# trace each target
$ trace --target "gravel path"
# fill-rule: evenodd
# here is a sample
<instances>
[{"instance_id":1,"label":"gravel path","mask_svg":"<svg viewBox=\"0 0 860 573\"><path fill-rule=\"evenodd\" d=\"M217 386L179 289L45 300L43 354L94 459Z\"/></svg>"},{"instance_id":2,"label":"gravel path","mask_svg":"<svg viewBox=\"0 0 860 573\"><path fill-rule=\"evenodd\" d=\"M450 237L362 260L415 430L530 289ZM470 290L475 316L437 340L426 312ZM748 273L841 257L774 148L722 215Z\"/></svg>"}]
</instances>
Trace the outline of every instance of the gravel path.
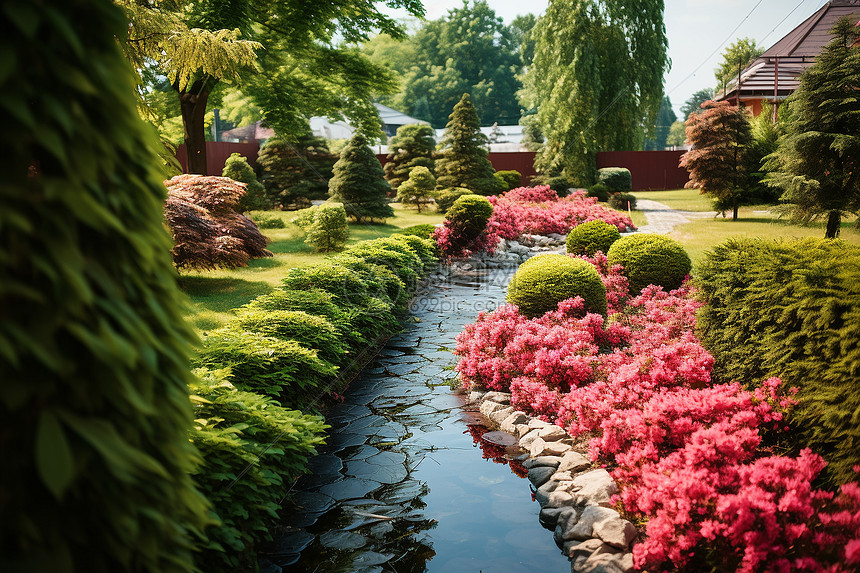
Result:
<instances>
[{"instance_id":1,"label":"gravel path","mask_svg":"<svg viewBox=\"0 0 860 573\"><path fill-rule=\"evenodd\" d=\"M639 232L645 233L668 234L677 226L685 224L697 219L712 218L716 216L717 212L703 212L685 211L672 209L666 205L653 200L639 199L637 202L637 209L645 213L647 220L647 224L639 228Z\"/></svg>"}]
</instances>

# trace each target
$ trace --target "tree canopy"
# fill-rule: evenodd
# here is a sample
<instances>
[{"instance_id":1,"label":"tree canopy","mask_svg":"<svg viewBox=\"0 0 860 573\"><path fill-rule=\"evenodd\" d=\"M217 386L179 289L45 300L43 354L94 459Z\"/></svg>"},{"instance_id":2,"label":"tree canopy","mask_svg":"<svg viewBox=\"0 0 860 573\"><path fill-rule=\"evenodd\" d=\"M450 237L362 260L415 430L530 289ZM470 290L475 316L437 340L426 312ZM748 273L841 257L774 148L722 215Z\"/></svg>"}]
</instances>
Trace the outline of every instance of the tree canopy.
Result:
<instances>
[{"instance_id":1,"label":"tree canopy","mask_svg":"<svg viewBox=\"0 0 860 573\"><path fill-rule=\"evenodd\" d=\"M737 40L726 48L723 53L723 59L720 64L714 71L717 82L717 90L721 89L738 76L739 71L744 69L749 65L766 50L762 47L757 45L754 39L746 38L742 38Z\"/></svg>"},{"instance_id":2,"label":"tree canopy","mask_svg":"<svg viewBox=\"0 0 860 573\"><path fill-rule=\"evenodd\" d=\"M546 141L537 158L537 167L544 173L564 172L574 183L587 184L594 179L596 151L638 149L643 144L643 125L654 125L662 96L663 75L670 64L666 54L668 44L663 21L663 1L551 0L546 12L535 27L535 56L524 78L523 103L527 109L537 108L538 121Z\"/></svg>"},{"instance_id":3,"label":"tree canopy","mask_svg":"<svg viewBox=\"0 0 860 573\"><path fill-rule=\"evenodd\" d=\"M860 102L857 95L860 84L860 50L855 45L860 37L860 32L849 18L841 18L832 29L833 39L818 56L814 65L807 69L801 77L800 85L790 99L791 119L787 126L787 133L780 141L776 156L767 166L775 171L768 177L772 184L784 191L781 199L785 204L784 210L795 219L807 221L826 215L828 219L825 234L828 239L838 236L842 215L860 212Z\"/></svg>"},{"instance_id":4,"label":"tree canopy","mask_svg":"<svg viewBox=\"0 0 860 573\"><path fill-rule=\"evenodd\" d=\"M392 189L384 177L381 164L367 144L367 140L361 132L356 132L342 152L333 169L333 176L329 182L329 196L335 201L343 204L348 216L357 222L383 220L394 215L393 210L387 200L387 193Z\"/></svg>"},{"instance_id":5,"label":"tree canopy","mask_svg":"<svg viewBox=\"0 0 860 573\"><path fill-rule=\"evenodd\" d=\"M424 124L411 124L398 127L396 135L390 139L388 144L390 152L387 157L387 161L384 167L386 178L391 186L396 189L409 178L411 171L414 167L421 166L425 167L432 171L435 169L434 151L436 146L435 139L435 133L431 126Z\"/></svg>"},{"instance_id":6,"label":"tree canopy","mask_svg":"<svg viewBox=\"0 0 860 573\"><path fill-rule=\"evenodd\" d=\"M646 137L645 142L644 149L649 150L663 150L667 145L667 140L672 126L677 119L677 116L672 108L671 102L668 96L664 96L661 101L656 121L653 130L653 136Z\"/></svg>"},{"instance_id":7,"label":"tree canopy","mask_svg":"<svg viewBox=\"0 0 860 573\"><path fill-rule=\"evenodd\" d=\"M701 110L701 104L714 98L714 90L710 88L705 88L696 92L689 98L685 102L681 107L681 121L686 121L692 113L699 113Z\"/></svg>"}]
</instances>

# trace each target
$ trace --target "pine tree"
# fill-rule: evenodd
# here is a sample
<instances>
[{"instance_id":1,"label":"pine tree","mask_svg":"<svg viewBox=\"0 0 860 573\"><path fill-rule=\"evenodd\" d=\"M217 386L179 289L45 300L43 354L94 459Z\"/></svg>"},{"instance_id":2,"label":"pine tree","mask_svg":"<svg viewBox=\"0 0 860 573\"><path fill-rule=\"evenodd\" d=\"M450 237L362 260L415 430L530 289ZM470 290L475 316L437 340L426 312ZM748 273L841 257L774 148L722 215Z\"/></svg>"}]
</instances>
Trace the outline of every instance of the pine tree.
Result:
<instances>
[{"instance_id":1,"label":"pine tree","mask_svg":"<svg viewBox=\"0 0 860 573\"><path fill-rule=\"evenodd\" d=\"M783 190L784 211L796 220L808 221L827 215L825 238L837 238L843 214L860 212L860 101L857 94L860 87L860 48L855 46L860 33L849 18L841 18L832 29L834 37L817 58L815 64L802 75L800 85L793 95L790 106L792 119L788 124L786 136L780 141L776 158L765 166L775 170L769 177L771 184Z\"/></svg>"},{"instance_id":2,"label":"pine tree","mask_svg":"<svg viewBox=\"0 0 860 573\"><path fill-rule=\"evenodd\" d=\"M248 163L246 158L238 153L234 153L226 160L222 175L223 176L246 184L245 193L241 198L239 204L239 211L244 212L250 210L263 210L272 208L270 202L266 199L264 186L258 180L255 173Z\"/></svg>"},{"instance_id":3,"label":"pine tree","mask_svg":"<svg viewBox=\"0 0 860 573\"><path fill-rule=\"evenodd\" d=\"M748 167L749 163L748 156L752 136L749 122L744 111L732 106L727 102L705 102L702 113L690 115L686 123L686 138L694 147L682 156L680 164L690 172L690 179L685 188L698 188L701 192L712 197L718 210L733 209L733 220L737 220L738 208L750 186Z\"/></svg>"},{"instance_id":4,"label":"pine tree","mask_svg":"<svg viewBox=\"0 0 860 573\"><path fill-rule=\"evenodd\" d=\"M193 532L202 532L207 508L190 477L195 455L189 439L193 416L187 386L193 379L187 361L195 335L182 315L182 301L170 261L170 243L161 219L165 192L155 150L160 146L153 130L142 122L136 109L135 82L116 41L129 25L116 5L102 1L27 2L0 0L5 20L0 46L6 64L0 78L4 115L0 128L0 154L4 161L4 179L0 191L0 443L3 469L0 473L0 569L7 571L123 571L176 573L193 571Z\"/></svg>"},{"instance_id":5,"label":"pine tree","mask_svg":"<svg viewBox=\"0 0 860 573\"><path fill-rule=\"evenodd\" d=\"M443 140L441 154L436 164L436 181L437 189L460 187L467 188L478 194L491 195L505 191L504 186L494 175L494 169L487 156L487 138L481 131L477 112L468 93L464 93L450 115Z\"/></svg>"},{"instance_id":6,"label":"pine tree","mask_svg":"<svg viewBox=\"0 0 860 573\"><path fill-rule=\"evenodd\" d=\"M333 169L333 176L329 183L329 195L335 201L343 204L349 217L358 222L383 220L394 215L393 210L388 203L387 194L391 189L389 184L385 181L382 167L372 150L368 147L366 138L360 132L356 132L342 152Z\"/></svg>"},{"instance_id":7,"label":"pine tree","mask_svg":"<svg viewBox=\"0 0 860 573\"><path fill-rule=\"evenodd\" d=\"M389 140L389 154L384 169L386 178L392 188L397 188L408 179L412 169L418 166L426 167L432 172L435 168L435 162L433 156L435 149L435 133L430 125L417 124L399 126L395 136Z\"/></svg>"},{"instance_id":8,"label":"pine tree","mask_svg":"<svg viewBox=\"0 0 860 573\"><path fill-rule=\"evenodd\" d=\"M278 136L271 138L264 143L260 150L257 161L261 181L265 188L268 201L275 206L294 207L305 207L310 205L310 200L325 198L336 157L329 152L325 139L313 136L309 131L291 140Z\"/></svg>"},{"instance_id":9,"label":"pine tree","mask_svg":"<svg viewBox=\"0 0 860 573\"><path fill-rule=\"evenodd\" d=\"M415 205L420 213L423 205L432 197L436 181L429 169L423 166L417 166L409 173L409 179L400 185L397 190L397 198L403 205Z\"/></svg>"}]
</instances>

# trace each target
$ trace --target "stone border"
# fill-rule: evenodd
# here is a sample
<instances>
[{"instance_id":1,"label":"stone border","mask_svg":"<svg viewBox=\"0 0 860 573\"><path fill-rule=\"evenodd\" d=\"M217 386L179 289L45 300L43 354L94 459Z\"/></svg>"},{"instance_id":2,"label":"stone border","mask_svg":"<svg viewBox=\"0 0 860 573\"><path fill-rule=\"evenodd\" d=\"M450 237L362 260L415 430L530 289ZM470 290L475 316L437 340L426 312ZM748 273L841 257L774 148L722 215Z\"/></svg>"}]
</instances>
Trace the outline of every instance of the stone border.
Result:
<instances>
[{"instance_id":1,"label":"stone border","mask_svg":"<svg viewBox=\"0 0 860 573\"><path fill-rule=\"evenodd\" d=\"M606 469L594 467L584 454L573 449L572 439L563 428L529 416L510 405L510 394L499 392L482 392L474 391L468 394L468 403L479 406L480 413L501 430L518 438L519 446L529 452L520 459L534 488L533 497L541 506L539 521L548 529L554 529L554 540L571 562L571 573L631 573L634 569L631 547L638 537L637 528L612 508L611 497L618 492L618 487Z\"/></svg>"}]
</instances>

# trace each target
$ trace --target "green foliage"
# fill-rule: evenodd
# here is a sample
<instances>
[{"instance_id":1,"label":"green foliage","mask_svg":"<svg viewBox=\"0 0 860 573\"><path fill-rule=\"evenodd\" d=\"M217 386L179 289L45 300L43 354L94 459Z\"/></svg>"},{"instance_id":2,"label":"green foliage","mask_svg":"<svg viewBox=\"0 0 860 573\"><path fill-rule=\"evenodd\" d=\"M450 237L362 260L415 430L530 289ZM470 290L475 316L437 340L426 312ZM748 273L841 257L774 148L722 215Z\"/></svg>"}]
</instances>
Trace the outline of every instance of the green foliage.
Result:
<instances>
[{"instance_id":1,"label":"green foliage","mask_svg":"<svg viewBox=\"0 0 860 573\"><path fill-rule=\"evenodd\" d=\"M860 170L856 167L860 159L860 104L855 87L860 85L860 51L853 47L860 38L860 31L847 16L838 21L832 30L833 39L816 58L815 64L806 70L802 76L800 85L791 98L791 120L788 124L786 135L780 142L776 158L765 167L774 171L769 177L771 183L784 192L780 200L785 203L785 212L794 219L806 222L827 214L828 220L825 237L836 238L843 214L860 213Z\"/></svg>"},{"instance_id":2,"label":"green foliage","mask_svg":"<svg viewBox=\"0 0 860 573\"><path fill-rule=\"evenodd\" d=\"M420 257L407 243L391 238L383 238L357 244L349 249L348 254L362 258L367 262L383 266L391 270L403 283L410 292L415 288L419 276L423 271L423 264Z\"/></svg>"},{"instance_id":3,"label":"green foliage","mask_svg":"<svg viewBox=\"0 0 860 573\"><path fill-rule=\"evenodd\" d=\"M4 32L0 39L3 181L0 190L0 445L3 458L0 486L1 569L5 571L83 571L192 572L194 538L208 523L206 503L189 477L196 457L188 436L193 420L187 385L192 379L187 358L194 335L182 315L182 301L169 256L170 242L161 221L165 192L156 152L161 146L153 130L142 122L136 109L134 80L115 38L124 36L128 22L111 2L21 2L3 0Z\"/></svg>"},{"instance_id":4,"label":"green foliage","mask_svg":"<svg viewBox=\"0 0 860 573\"><path fill-rule=\"evenodd\" d=\"M686 124L686 135L693 148L682 156L680 165L689 171L690 179L684 187L689 188L698 188L701 192L710 196L721 209L733 208L733 220L737 219L738 208L748 195L750 187L749 172L749 149L752 139L749 122L744 111L726 101L706 103L701 112L690 116Z\"/></svg>"},{"instance_id":5,"label":"green foliage","mask_svg":"<svg viewBox=\"0 0 860 573\"><path fill-rule=\"evenodd\" d=\"M259 229L276 229L285 228L286 224L282 218L278 216L258 213L258 214L253 215L252 219Z\"/></svg>"},{"instance_id":6,"label":"green foliage","mask_svg":"<svg viewBox=\"0 0 860 573\"><path fill-rule=\"evenodd\" d=\"M701 104L713 99L715 95L713 89L709 88L705 88L694 93L681 107L682 121L686 122L690 115L699 113L701 110Z\"/></svg>"},{"instance_id":7,"label":"green foliage","mask_svg":"<svg viewBox=\"0 0 860 573\"><path fill-rule=\"evenodd\" d=\"M566 175L578 186L586 186L594 182L597 151L639 149L644 137L643 126L654 125L663 93L663 76L669 66L662 0L646 2L595 0L553 0L535 30L536 41L533 65L525 73L522 103L526 109L536 108L539 126L546 141L535 160L540 173Z\"/></svg>"},{"instance_id":8,"label":"green foliage","mask_svg":"<svg viewBox=\"0 0 860 573\"><path fill-rule=\"evenodd\" d=\"M625 211L629 208L631 210L635 210L637 201L636 196L630 193L612 193L608 199L608 204L611 208L623 211Z\"/></svg>"},{"instance_id":9,"label":"green foliage","mask_svg":"<svg viewBox=\"0 0 860 573\"><path fill-rule=\"evenodd\" d=\"M349 217L358 222L382 220L395 215L386 198L390 188L389 184L385 181L381 164L367 144L366 139L360 132L356 132L342 152L333 169L333 176L329 183L329 196L335 201L343 204Z\"/></svg>"},{"instance_id":10,"label":"green foliage","mask_svg":"<svg viewBox=\"0 0 860 573\"><path fill-rule=\"evenodd\" d=\"M223 176L245 184L245 193L240 200L238 210L241 212L252 210L263 210L271 208L271 204L267 199L265 193L265 189L262 184L258 181L255 173L248 163L245 157L237 153L234 153L226 160L222 175Z\"/></svg>"},{"instance_id":11,"label":"green foliage","mask_svg":"<svg viewBox=\"0 0 860 573\"><path fill-rule=\"evenodd\" d=\"M436 164L437 189L460 187L468 189L475 193L483 195L491 195L503 192L503 184L493 176L494 170L487 156L487 138L480 130L480 122L475 108L468 93L463 93L459 101L454 107L446 126L439 157Z\"/></svg>"},{"instance_id":12,"label":"green foliage","mask_svg":"<svg viewBox=\"0 0 860 573\"><path fill-rule=\"evenodd\" d=\"M507 302L518 306L521 313L530 318L538 317L549 311L555 310L559 302L578 296L583 298L587 310L605 315L607 309L606 290L595 267L586 261L556 254L546 254L533 257L521 265L513 277L508 287Z\"/></svg>"},{"instance_id":13,"label":"green foliage","mask_svg":"<svg viewBox=\"0 0 860 573\"><path fill-rule=\"evenodd\" d=\"M765 100L762 104L761 113L750 121L751 129L751 139L746 156L750 190L746 195L745 202L752 204L774 203L778 202L780 191L764 182L767 172L764 167L765 158L776 151L778 147L778 141L783 132L785 122L774 120L774 106Z\"/></svg>"},{"instance_id":14,"label":"green foliage","mask_svg":"<svg viewBox=\"0 0 860 573\"><path fill-rule=\"evenodd\" d=\"M516 170L502 170L495 172L495 176L505 183L505 187L504 192L522 186L522 174Z\"/></svg>"},{"instance_id":15,"label":"green foliage","mask_svg":"<svg viewBox=\"0 0 860 573\"><path fill-rule=\"evenodd\" d=\"M237 315L236 320L230 322L228 327L235 332L247 331L266 336L295 341L318 352L320 358L336 365L347 351L342 342L336 328L325 318L301 311L281 310L270 310L246 309Z\"/></svg>"},{"instance_id":16,"label":"green foliage","mask_svg":"<svg viewBox=\"0 0 860 573\"><path fill-rule=\"evenodd\" d=\"M474 193L470 190L462 187L456 187L454 188L443 189L435 194L435 200L438 212L443 213L447 213L456 200L465 195L470 195Z\"/></svg>"},{"instance_id":17,"label":"green foliage","mask_svg":"<svg viewBox=\"0 0 860 573\"><path fill-rule=\"evenodd\" d=\"M840 484L857 478L851 467L860 463L860 388L857 384L860 351L860 249L838 241L815 239L779 242L756 239L731 239L710 251L697 274L697 282L707 303L699 313L698 334L715 359L714 375L720 380L738 380L749 387L770 376L778 376L789 386L799 387L799 403L790 421L798 431L796 448L810 447L828 460L827 476Z\"/></svg>"},{"instance_id":18,"label":"green foliage","mask_svg":"<svg viewBox=\"0 0 860 573\"><path fill-rule=\"evenodd\" d=\"M666 142L667 145L675 147L683 147L686 143L686 124L682 121L675 121L670 127L668 136Z\"/></svg>"},{"instance_id":19,"label":"green foliage","mask_svg":"<svg viewBox=\"0 0 860 573\"><path fill-rule=\"evenodd\" d=\"M645 140L644 150L664 150L667 146L671 128L677 120L677 116L674 111L670 100L668 96L664 96L661 101L656 120L653 133L648 135Z\"/></svg>"},{"instance_id":20,"label":"green foliage","mask_svg":"<svg viewBox=\"0 0 860 573\"><path fill-rule=\"evenodd\" d=\"M420 237L416 235L398 233L390 236L389 238L402 241L407 244L410 248L416 252L421 259L425 272L429 271L438 261L436 254L436 246L435 242L428 238ZM431 225L434 229L436 227Z\"/></svg>"},{"instance_id":21,"label":"green foliage","mask_svg":"<svg viewBox=\"0 0 860 573\"><path fill-rule=\"evenodd\" d=\"M268 201L275 206L285 208L296 208L310 205L310 200L325 198L336 157L329 152L325 140L313 136L309 133L305 132L293 141L276 136L267 140L261 147L257 161L261 181L265 188Z\"/></svg>"},{"instance_id":22,"label":"green foliage","mask_svg":"<svg viewBox=\"0 0 860 573\"><path fill-rule=\"evenodd\" d=\"M478 233L482 232L486 227L493 212L493 206L487 199L481 196L472 194L473 195L464 195L457 199L447 212L446 219L460 227L466 228Z\"/></svg>"},{"instance_id":23,"label":"green foliage","mask_svg":"<svg viewBox=\"0 0 860 573\"><path fill-rule=\"evenodd\" d=\"M396 44L387 36L376 37L361 48L374 62L387 67L402 79L399 93L381 100L417 118L428 121L436 128L444 127L450 110L464 92L469 92L489 125L496 122L502 125L516 124L521 114L515 93L522 87L516 75L522 68L521 47L527 43L526 34L534 24L534 18L522 18L507 27L493 10L491 1L475 0L451 8L444 17L426 23L404 42Z\"/></svg>"},{"instance_id":24,"label":"green foliage","mask_svg":"<svg viewBox=\"0 0 860 573\"><path fill-rule=\"evenodd\" d=\"M542 184L547 185L560 197L564 197L568 195L571 189L577 188L576 181L563 174L556 174L551 176L541 175L536 178L536 181Z\"/></svg>"},{"instance_id":25,"label":"green foliage","mask_svg":"<svg viewBox=\"0 0 860 573\"><path fill-rule=\"evenodd\" d=\"M427 168L431 171L435 171L435 162L433 157L435 150L435 133L431 125L417 124L399 126L396 135L389 140L388 144L390 152L387 157L387 161L384 167L385 176L392 188L396 189L409 178L411 171L416 167L421 166Z\"/></svg>"},{"instance_id":26,"label":"green foliage","mask_svg":"<svg viewBox=\"0 0 860 573\"><path fill-rule=\"evenodd\" d=\"M597 183L589 188L587 194L588 197L595 197L601 202L605 202L609 200L610 194L609 190L605 185L601 183Z\"/></svg>"},{"instance_id":27,"label":"green foliage","mask_svg":"<svg viewBox=\"0 0 860 573\"><path fill-rule=\"evenodd\" d=\"M420 224L400 229L396 233L400 235L415 236L425 239L430 239L437 226L427 223L429 224Z\"/></svg>"},{"instance_id":28,"label":"green foliage","mask_svg":"<svg viewBox=\"0 0 860 573\"><path fill-rule=\"evenodd\" d=\"M723 53L723 58L718 67L714 70L715 78L717 82L717 89L721 90L733 81L737 81L738 75L741 71L745 69L755 60L765 52L765 48L758 45L754 39L746 38L740 38L726 48Z\"/></svg>"},{"instance_id":29,"label":"green foliage","mask_svg":"<svg viewBox=\"0 0 860 573\"><path fill-rule=\"evenodd\" d=\"M600 220L591 221L583 223L573 228L568 235L566 241L566 247L569 254L593 256L595 252L600 251L607 254L612 244L620 238L620 233L616 227Z\"/></svg>"},{"instance_id":30,"label":"green foliage","mask_svg":"<svg viewBox=\"0 0 860 573\"><path fill-rule=\"evenodd\" d=\"M631 294L639 294L643 288L649 285L657 285L668 291L679 287L691 269L691 260L681 245L675 240L663 235L638 233L623 237L613 243L607 254L609 265L621 264L624 268L624 274L628 278Z\"/></svg>"},{"instance_id":31,"label":"green foliage","mask_svg":"<svg viewBox=\"0 0 860 573\"><path fill-rule=\"evenodd\" d=\"M296 477L307 471L307 460L316 454L316 448L322 444L324 431L327 427L322 418L284 409L273 400L252 392L239 390L227 380L229 371L210 371L201 369L196 372L201 378L190 386L194 408L195 426L191 433L191 441L200 452L202 461L194 473L194 480L212 504L212 517L220 522L220 527L210 530L209 537L196 559L200 571L219 571L256 568L256 544L270 539L285 492Z\"/></svg>"},{"instance_id":32,"label":"green foliage","mask_svg":"<svg viewBox=\"0 0 860 573\"><path fill-rule=\"evenodd\" d=\"M402 310L409 294L404 283L390 266L380 261L370 261L364 257L355 253L351 249L340 255L331 258L330 262L340 265L359 276L363 283L366 295L364 299L359 299L362 305L372 304L375 299L386 305L386 310ZM349 297L354 299L354 293Z\"/></svg>"},{"instance_id":33,"label":"green foliage","mask_svg":"<svg viewBox=\"0 0 860 573\"><path fill-rule=\"evenodd\" d=\"M598 176L599 182L606 186L611 193L622 192L628 192L632 190L632 176L629 170L625 168L614 167L603 168L598 170Z\"/></svg>"},{"instance_id":34,"label":"green foliage","mask_svg":"<svg viewBox=\"0 0 860 573\"><path fill-rule=\"evenodd\" d=\"M290 269L283 281L284 288L294 290L304 290L317 289L327 292L333 296L334 302L344 309L352 306L363 306L368 304L370 298L378 298L385 295L385 289L380 286L368 289L368 283L352 270L343 264L338 264L336 260L331 260L320 264ZM389 308L392 301L388 300Z\"/></svg>"},{"instance_id":35,"label":"green foliage","mask_svg":"<svg viewBox=\"0 0 860 573\"><path fill-rule=\"evenodd\" d=\"M344 247L349 236L349 227L346 213L343 204L322 204L314 210L312 222L306 227L307 236L305 242L321 252L330 252L340 250Z\"/></svg>"},{"instance_id":36,"label":"green foliage","mask_svg":"<svg viewBox=\"0 0 860 573\"><path fill-rule=\"evenodd\" d=\"M317 357L317 351L310 349L296 341L268 336L252 331L243 331L232 328L224 328L207 335L195 361L195 365L212 369L229 368L228 380L241 390L266 395L276 399L283 407L303 409L311 406L315 398L326 391L337 372L337 367Z\"/></svg>"},{"instance_id":37,"label":"green foliage","mask_svg":"<svg viewBox=\"0 0 860 573\"><path fill-rule=\"evenodd\" d=\"M436 182L435 178L428 168L423 166L416 166L410 172L409 179L400 185L397 189L397 198L403 205L415 205L420 213L422 208L432 197Z\"/></svg>"}]
</instances>

